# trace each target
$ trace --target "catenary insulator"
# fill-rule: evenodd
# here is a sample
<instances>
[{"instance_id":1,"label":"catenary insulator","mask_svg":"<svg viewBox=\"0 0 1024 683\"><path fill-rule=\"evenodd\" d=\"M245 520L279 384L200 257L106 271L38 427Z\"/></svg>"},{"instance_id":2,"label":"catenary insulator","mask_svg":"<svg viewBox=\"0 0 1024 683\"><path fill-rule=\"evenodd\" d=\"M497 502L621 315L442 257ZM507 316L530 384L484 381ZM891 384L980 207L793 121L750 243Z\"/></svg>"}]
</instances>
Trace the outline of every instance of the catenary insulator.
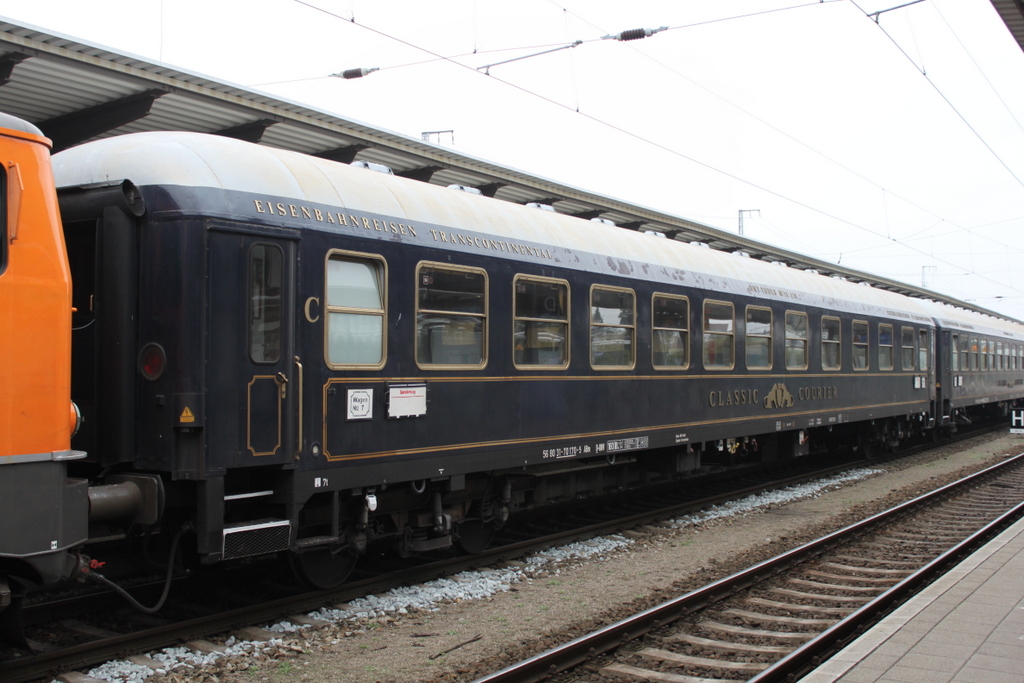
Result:
<instances>
[{"instance_id":1,"label":"catenary insulator","mask_svg":"<svg viewBox=\"0 0 1024 683\"><path fill-rule=\"evenodd\" d=\"M360 78L380 69L375 67L376 68L357 68L346 70L340 73L332 74L332 76L348 79Z\"/></svg>"},{"instance_id":2,"label":"catenary insulator","mask_svg":"<svg viewBox=\"0 0 1024 683\"><path fill-rule=\"evenodd\" d=\"M656 33L667 30L668 26L664 26L654 29L645 29L641 28L624 31L617 34L612 34L601 37L603 39L613 39L621 41L627 41L636 40L648 37Z\"/></svg>"}]
</instances>

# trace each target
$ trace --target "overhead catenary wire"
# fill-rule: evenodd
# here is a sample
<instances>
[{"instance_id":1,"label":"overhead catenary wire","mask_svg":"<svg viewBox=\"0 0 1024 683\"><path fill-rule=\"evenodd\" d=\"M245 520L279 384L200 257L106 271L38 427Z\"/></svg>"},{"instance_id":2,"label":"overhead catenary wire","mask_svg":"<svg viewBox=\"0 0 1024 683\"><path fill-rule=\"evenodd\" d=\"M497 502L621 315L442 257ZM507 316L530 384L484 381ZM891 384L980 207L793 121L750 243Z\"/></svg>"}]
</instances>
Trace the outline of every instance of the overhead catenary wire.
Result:
<instances>
[{"instance_id":1,"label":"overhead catenary wire","mask_svg":"<svg viewBox=\"0 0 1024 683\"><path fill-rule=\"evenodd\" d=\"M939 219L937 223L916 234L921 234L930 230L939 224L944 222L952 225L956 224L937 214L879 185L869 178L843 164L837 160L823 153L818 150L761 118L744 108L719 95L713 91L705 87L682 74L672 67L662 62L647 54L641 50L637 50L638 54L650 59L664 68L705 91L713 96L781 134L805 148L859 178L879 188L884 194L888 194L925 213ZM877 236L883 237L890 243L896 243L911 249L925 256L934 256L933 253L918 249L907 244L906 243L907 238L902 237L898 238L893 238L888 230L888 218L887 221L887 231L885 235L862 226L852 223L848 223ZM917 4L925 0L915 0L912 2L905 3L899 6L880 11L875 13L875 18L877 23L877 16L887 12ZM979 237L1013 249L1017 246L1003 243L984 235L976 235ZM595 28L600 28L593 24L577 14L577 18L589 24ZM800 9L807 5L797 5L784 8L785 9ZM884 244L869 247L869 249L880 249L887 245ZM961 230L971 232L971 228L960 226L956 226ZM968 271L975 275L981 275L972 269ZM556 0L548 0L557 6ZM888 214L888 210L886 206L886 214ZM906 55L905 50L902 54ZM843 253L852 253L847 251Z\"/></svg>"},{"instance_id":2,"label":"overhead catenary wire","mask_svg":"<svg viewBox=\"0 0 1024 683\"><path fill-rule=\"evenodd\" d=\"M987 75L964 44L960 37L941 11L938 5L933 3L931 6L942 21L946 25L950 32L974 66L977 71L986 83L993 94L999 101L1006 112L1014 121L1023 134L1024 132L1024 125L1016 115L991 81Z\"/></svg>"},{"instance_id":3,"label":"overhead catenary wire","mask_svg":"<svg viewBox=\"0 0 1024 683\"><path fill-rule=\"evenodd\" d=\"M638 54L651 61L724 103L831 163L837 167L878 188L884 195L889 195L922 212L965 231L971 231L969 227L959 226L954 222L879 184L866 176L757 115L747 109L683 74L673 67L650 55L634 46L629 47L635 47ZM799 9L825 3L815 2L813 3L794 5L762 12L740 15L731 18L747 18L778 11ZM728 19L718 19L671 27L670 30L706 25L723 21ZM925 0L917 0L906 4L875 13L879 14L916 4ZM888 230L888 208L883 199L883 208L886 215L886 239L893 239ZM573 15L600 31L600 28L588 21L577 13ZM555 0L548 1L560 7ZM982 239L992 239L981 234ZM830 2L840 0L826 0Z\"/></svg>"},{"instance_id":4,"label":"overhead catenary wire","mask_svg":"<svg viewBox=\"0 0 1024 683\"><path fill-rule=\"evenodd\" d=\"M958 117L977 139L1020 186L1024 189L1024 182L965 116L926 72L923 68L918 65L888 31L887 32L876 19L876 24L897 48L915 67L939 96ZM871 14L859 6L856 1L851 0L853 5L870 18ZM907 4L918 4L915 2Z\"/></svg>"},{"instance_id":5,"label":"overhead catenary wire","mask_svg":"<svg viewBox=\"0 0 1024 683\"><path fill-rule=\"evenodd\" d=\"M613 39L623 41L630 41L664 31L704 26L725 21L747 18L823 4L823 2L814 2L794 5L751 13L668 27L664 26L654 29L635 29L606 35L601 38L587 41L577 40L570 44L556 45L536 45L480 51L475 48L472 52L449 56L436 55L430 59L378 68L370 68L350 69L330 76L350 79L364 76L369 73L383 69L394 69L440 61L452 61L456 59L473 55L520 50L542 50L542 51L486 65L476 69L488 72L490 67L577 46L586 42ZM871 179L792 135L748 110L679 72L679 71L642 51L637 52L641 55L721 101L805 148L847 172L891 195L905 204L957 227L959 230L969 231L973 228L960 226L903 196L879 185ZM871 13L858 6L858 9L878 23L880 15L924 2L924 0L917 0ZM581 21L598 28L583 17L558 4L555 0L548 0L566 14L574 16ZM984 78L983 73L950 26L951 31ZM1008 106L986 77L990 87L1008 112L1012 115ZM316 77L264 84L268 85L320 79ZM925 73L897 43L897 48L913 63L918 71ZM978 235L983 239L1010 246L984 235ZM577 92L575 110L579 112L579 98ZM388 34L377 32L393 40L400 40ZM356 23L353 18L339 17L351 23ZM1024 130L1019 121L1014 117L1015 123ZM301 0L296 0L301 4L309 5ZM828 2L836 2L841 0L824 0ZM949 25L943 16L939 13L944 22ZM404 43L410 46L419 48L409 43ZM886 33L890 40L895 41ZM910 238L899 238L905 240Z\"/></svg>"},{"instance_id":6,"label":"overhead catenary wire","mask_svg":"<svg viewBox=\"0 0 1024 683\"><path fill-rule=\"evenodd\" d=\"M845 224L901 246L909 250L938 261L959 271L964 271L991 283L1017 291L1014 287L995 280L973 268L968 269L953 262L937 258L925 251L850 220L846 219L779 191L746 179L639 134L571 107L554 99L492 74L481 74L525 94L574 113L600 125L655 148L683 159L733 180L840 223ZM475 73L482 73L471 66L366 24L360 24L320 7L310 4L304 0L295 0L295 2L340 19L351 22L366 30L398 43L430 55L436 60L444 61ZM674 30L734 19L805 8L841 0L821 0L782 8L777 8L731 17L666 28L665 30ZM909 202L907 203L937 217L934 213ZM802 145L820 154L804 143L797 140ZM595 42L584 40L580 43Z\"/></svg>"}]
</instances>

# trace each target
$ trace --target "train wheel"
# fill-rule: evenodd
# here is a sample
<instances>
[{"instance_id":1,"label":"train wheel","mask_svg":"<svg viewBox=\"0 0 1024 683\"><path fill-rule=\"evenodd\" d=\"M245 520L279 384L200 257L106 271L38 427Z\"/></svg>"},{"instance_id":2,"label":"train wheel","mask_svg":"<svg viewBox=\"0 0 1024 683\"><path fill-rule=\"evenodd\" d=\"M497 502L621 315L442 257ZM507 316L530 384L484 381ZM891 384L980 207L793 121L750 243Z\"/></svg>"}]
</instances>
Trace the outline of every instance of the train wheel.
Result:
<instances>
[{"instance_id":1,"label":"train wheel","mask_svg":"<svg viewBox=\"0 0 1024 683\"><path fill-rule=\"evenodd\" d=\"M334 550L329 547L322 547L299 553L289 553L289 560L293 573L304 583L314 588L321 589L330 589L341 585L349 576L354 568L358 558L343 548Z\"/></svg>"},{"instance_id":2,"label":"train wheel","mask_svg":"<svg viewBox=\"0 0 1024 683\"><path fill-rule=\"evenodd\" d=\"M493 524L484 522L480 520L472 520L459 523L458 530L457 546L464 552L468 554L477 554L486 550L495 536L497 529Z\"/></svg>"}]
</instances>

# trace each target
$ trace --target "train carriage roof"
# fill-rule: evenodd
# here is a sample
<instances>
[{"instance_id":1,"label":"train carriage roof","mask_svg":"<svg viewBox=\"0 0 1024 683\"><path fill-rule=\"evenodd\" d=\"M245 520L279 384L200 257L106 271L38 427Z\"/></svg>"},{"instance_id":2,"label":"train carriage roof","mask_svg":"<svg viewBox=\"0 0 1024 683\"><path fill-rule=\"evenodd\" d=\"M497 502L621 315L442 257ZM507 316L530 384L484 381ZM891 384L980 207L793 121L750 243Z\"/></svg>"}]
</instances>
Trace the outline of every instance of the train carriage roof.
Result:
<instances>
[{"instance_id":1,"label":"train carriage roof","mask_svg":"<svg viewBox=\"0 0 1024 683\"><path fill-rule=\"evenodd\" d=\"M956 332L960 331L1006 338L1015 341L1024 341L1024 325L1011 321L981 315L972 311L955 308L939 303L930 302L926 304L932 309L932 316L940 327Z\"/></svg>"},{"instance_id":2,"label":"train carriage roof","mask_svg":"<svg viewBox=\"0 0 1024 683\"><path fill-rule=\"evenodd\" d=\"M329 226L287 216L240 215L238 206L251 207L256 198L342 213L374 216L421 226L418 242L466 252L465 244L451 244L431 234L431 230L486 240L476 244L525 244L550 254L547 265L677 284L728 295L744 295L791 302L794 308L813 306L856 314L900 318L929 325L932 318L945 317L961 325L1022 331L1023 326L831 277L584 220L366 170L289 151L255 145L220 136L175 132L151 132L113 137L72 148L53 156L58 187L89 186L128 179L140 187L161 186L177 199L178 209L190 213L270 220L296 227L342 230L341 226ZM489 248L485 253L522 260L527 256ZM210 203L210 193L195 193L196 188L212 189L219 198ZM388 234L390 240L413 241L411 237ZM350 232L366 235L361 229L348 227Z\"/></svg>"}]
</instances>

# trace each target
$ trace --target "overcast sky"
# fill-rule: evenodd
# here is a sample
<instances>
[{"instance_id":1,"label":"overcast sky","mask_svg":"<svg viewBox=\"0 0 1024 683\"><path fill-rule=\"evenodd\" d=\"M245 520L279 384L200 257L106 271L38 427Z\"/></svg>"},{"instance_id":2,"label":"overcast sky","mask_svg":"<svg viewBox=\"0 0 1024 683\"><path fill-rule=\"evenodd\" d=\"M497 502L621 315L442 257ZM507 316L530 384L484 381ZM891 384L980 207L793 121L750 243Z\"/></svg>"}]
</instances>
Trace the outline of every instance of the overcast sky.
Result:
<instances>
[{"instance_id":1,"label":"overcast sky","mask_svg":"<svg viewBox=\"0 0 1024 683\"><path fill-rule=\"evenodd\" d=\"M334 0L90 0L0 1L0 13L8 18L242 85L418 138L424 131L454 131L434 139L471 155L736 232L739 209L760 210L744 219L746 236L853 268L932 288L1024 320L1024 55L987 0L932 0L869 17L907 0L788 3L784 0L607 1L603 0ZM666 31L630 43L600 39L627 29L669 27ZM481 70L486 65L579 41L579 46ZM356 67L381 69L357 81L332 78L330 74Z\"/></svg>"}]
</instances>

